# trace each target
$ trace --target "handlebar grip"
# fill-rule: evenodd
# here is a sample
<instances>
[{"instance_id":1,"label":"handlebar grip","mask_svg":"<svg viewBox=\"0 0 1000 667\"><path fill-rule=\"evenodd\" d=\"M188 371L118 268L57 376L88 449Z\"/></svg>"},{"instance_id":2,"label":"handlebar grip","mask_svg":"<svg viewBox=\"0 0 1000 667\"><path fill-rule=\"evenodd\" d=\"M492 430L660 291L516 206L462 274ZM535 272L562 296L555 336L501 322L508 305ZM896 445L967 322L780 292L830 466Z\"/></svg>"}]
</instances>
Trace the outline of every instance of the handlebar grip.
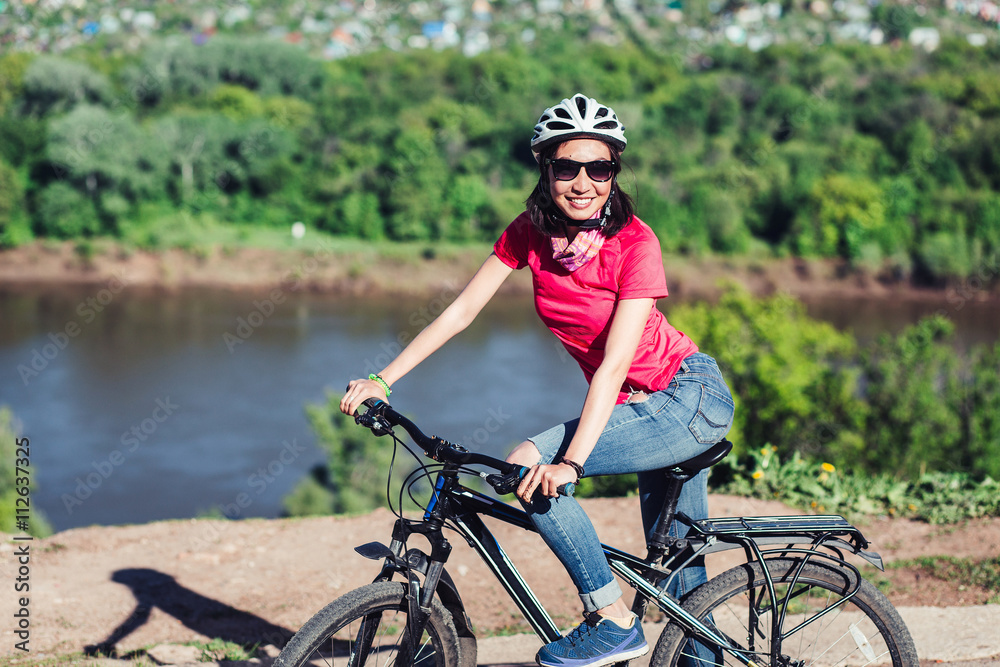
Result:
<instances>
[{"instance_id":1,"label":"handlebar grip","mask_svg":"<svg viewBox=\"0 0 1000 667\"><path fill-rule=\"evenodd\" d=\"M355 418L362 416L361 407L363 406L369 410L375 407L380 403L385 402L380 399L374 398L368 398L363 401L355 411L354 414Z\"/></svg>"},{"instance_id":2,"label":"handlebar grip","mask_svg":"<svg viewBox=\"0 0 1000 667\"><path fill-rule=\"evenodd\" d=\"M496 475L498 474L485 475L485 479L491 484L496 491L502 495L511 493L515 491L520 481L528 472L529 468L522 466L505 475ZM570 482L557 487L557 493L564 496L573 496L577 484Z\"/></svg>"},{"instance_id":3,"label":"handlebar grip","mask_svg":"<svg viewBox=\"0 0 1000 667\"><path fill-rule=\"evenodd\" d=\"M560 495L569 496L573 496L576 487L575 483L570 482L557 487L557 491Z\"/></svg>"}]
</instances>

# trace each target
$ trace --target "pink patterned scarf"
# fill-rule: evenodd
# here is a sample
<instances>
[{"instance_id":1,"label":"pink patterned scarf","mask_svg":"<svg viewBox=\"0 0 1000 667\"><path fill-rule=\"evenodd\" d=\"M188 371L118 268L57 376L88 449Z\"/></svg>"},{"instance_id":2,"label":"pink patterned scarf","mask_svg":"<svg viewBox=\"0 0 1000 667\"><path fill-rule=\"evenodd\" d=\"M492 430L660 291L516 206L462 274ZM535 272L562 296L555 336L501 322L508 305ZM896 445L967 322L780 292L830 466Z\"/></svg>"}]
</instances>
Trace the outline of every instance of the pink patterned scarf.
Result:
<instances>
[{"instance_id":1,"label":"pink patterned scarf","mask_svg":"<svg viewBox=\"0 0 1000 667\"><path fill-rule=\"evenodd\" d=\"M603 245L605 238L600 228L578 232L571 244L565 237L550 237L551 246L553 251L553 258L559 262L567 271L573 272L585 265L597 255Z\"/></svg>"}]
</instances>

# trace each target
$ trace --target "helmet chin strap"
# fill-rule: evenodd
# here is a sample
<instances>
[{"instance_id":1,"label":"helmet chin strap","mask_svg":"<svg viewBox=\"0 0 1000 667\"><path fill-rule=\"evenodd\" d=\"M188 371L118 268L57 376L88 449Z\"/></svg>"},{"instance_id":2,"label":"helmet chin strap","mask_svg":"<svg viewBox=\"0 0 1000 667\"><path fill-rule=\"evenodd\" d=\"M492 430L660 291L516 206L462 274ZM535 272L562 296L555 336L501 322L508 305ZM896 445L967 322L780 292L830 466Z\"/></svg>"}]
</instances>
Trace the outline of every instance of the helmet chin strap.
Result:
<instances>
[{"instance_id":1,"label":"helmet chin strap","mask_svg":"<svg viewBox=\"0 0 1000 667\"><path fill-rule=\"evenodd\" d=\"M602 229L606 226L610 216L612 200L616 191L612 189L599 217L582 221L576 224L583 230L589 230L598 228Z\"/></svg>"},{"instance_id":2,"label":"helmet chin strap","mask_svg":"<svg viewBox=\"0 0 1000 667\"><path fill-rule=\"evenodd\" d=\"M549 203L547 212L550 218L566 226L578 226L583 230L602 229L606 226L610 217L612 200L615 195L615 189L612 187L607 200L603 208L599 217L588 219L584 221L571 221L566 218L558 207L549 199ZM546 181L540 179L539 188L547 188L548 186Z\"/></svg>"}]
</instances>

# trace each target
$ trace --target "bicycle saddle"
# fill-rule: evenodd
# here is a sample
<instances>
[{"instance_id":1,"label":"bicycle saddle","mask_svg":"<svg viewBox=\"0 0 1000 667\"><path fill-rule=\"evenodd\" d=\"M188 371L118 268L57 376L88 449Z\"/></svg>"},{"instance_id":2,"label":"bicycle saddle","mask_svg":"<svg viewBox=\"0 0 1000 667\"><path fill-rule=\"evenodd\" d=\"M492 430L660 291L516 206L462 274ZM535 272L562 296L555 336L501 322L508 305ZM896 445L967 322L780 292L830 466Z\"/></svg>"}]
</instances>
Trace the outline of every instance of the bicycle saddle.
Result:
<instances>
[{"instance_id":1,"label":"bicycle saddle","mask_svg":"<svg viewBox=\"0 0 1000 667\"><path fill-rule=\"evenodd\" d=\"M668 474L679 474L692 476L704 469L711 467L720 461L728 455L732 449L733 445L730 441L723 439L704 452L683 462L665 469Z\"/></svg>"}]
</instances>

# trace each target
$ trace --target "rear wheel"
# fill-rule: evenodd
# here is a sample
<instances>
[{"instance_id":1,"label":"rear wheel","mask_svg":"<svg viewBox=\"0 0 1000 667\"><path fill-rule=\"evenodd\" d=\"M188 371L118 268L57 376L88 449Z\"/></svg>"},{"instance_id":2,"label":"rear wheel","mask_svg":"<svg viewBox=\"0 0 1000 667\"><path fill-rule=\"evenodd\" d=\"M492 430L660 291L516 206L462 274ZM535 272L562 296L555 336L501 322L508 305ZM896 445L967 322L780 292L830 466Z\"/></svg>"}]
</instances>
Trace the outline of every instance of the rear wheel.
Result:
<instances>
[{"instance_id":1,"label":"rear wheel","mask_svg":"<svg viewBox=\"0 0 1000 667\"><path fill-rule=\"evenodd\" d=\"M450 614L435 598L423 635L412 644L412 660L409 656L411 644L407 627L408 603L405 597L406 587L402 582L379 582L357 589L332 602L310 619L288 643L275 662L276 667L298 667L308 665L331 667L397 666L414 665L421 667L459 667L458 636Z\"/></svg>"},{"instance_id":2,"label":"rear wheel","mask_svg":"<svg viewBox=\"0 0 1000 667\"><path fill-rule=\"evenodd\" d=\"M767 560L767 566L774 583L774 597L769 593L760 563L745 564L727 571L693 591L682 605L687 611L736 645L748 651L747 656L759 667L780 667L890 665L894 667L920 667L911 636L894 607L876 588L850 570L820 561L810 562L800 569L803 561L793 558ZM697 641L689 640L678 626L671 623L662 634L650 662L655 667L711 664L742 665L732 655ZM857 594L837 606L856 586ZM827 609L831 611L821 616L816 616ZM773 623L777 617L777 631Z\"/></svg>"}]
</instances>

